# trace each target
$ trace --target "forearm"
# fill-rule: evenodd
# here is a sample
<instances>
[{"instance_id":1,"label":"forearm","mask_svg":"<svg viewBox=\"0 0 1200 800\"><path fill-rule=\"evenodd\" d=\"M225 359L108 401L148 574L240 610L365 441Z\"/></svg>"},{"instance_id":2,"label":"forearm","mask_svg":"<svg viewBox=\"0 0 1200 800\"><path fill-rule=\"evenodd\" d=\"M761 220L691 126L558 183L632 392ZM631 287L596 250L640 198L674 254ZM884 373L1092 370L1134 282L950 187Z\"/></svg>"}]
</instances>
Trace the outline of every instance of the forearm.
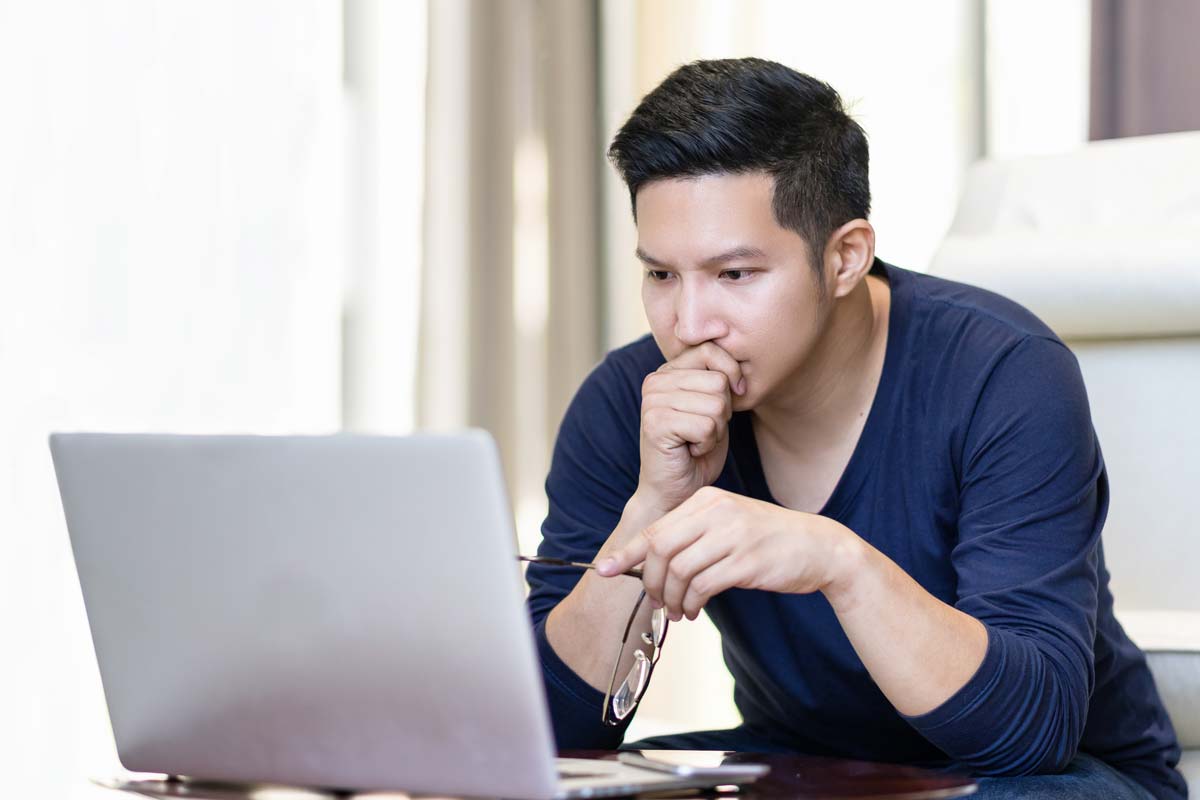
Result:
<instances>
[{"instance_id":1,"label":"forearm","mask_svg":"<svg viewBox=\"0 0 1200 800\"><path fill-rule=\"evenodd\" d=\"M910 716L921 715L940 706L967 683L982 663L987 647L987 632L982 623L931 595L889 558L846 529L845 547L840 548L838 568L824 591L854 649L885 696L900 713Z\"/></svg>"},{"instance_id":2,"label":"forearm","mask_svg":"<svg viewBox=\"0 0 1200 800\"><path fill-rule=\"evenodd\" d=\"M588 684L600 691L606 691L612 673L614 657L630 613L642 588L642 583L633 577L602 578L587 569L573 590L546 617L546 637L558 657ZM596 560L616 550L665 513L653 502L636 493L626 505L619 524L597 554ZM647 624L651 609L647 602L641 611L643 625Z\"/></svg>"}]
</instances>

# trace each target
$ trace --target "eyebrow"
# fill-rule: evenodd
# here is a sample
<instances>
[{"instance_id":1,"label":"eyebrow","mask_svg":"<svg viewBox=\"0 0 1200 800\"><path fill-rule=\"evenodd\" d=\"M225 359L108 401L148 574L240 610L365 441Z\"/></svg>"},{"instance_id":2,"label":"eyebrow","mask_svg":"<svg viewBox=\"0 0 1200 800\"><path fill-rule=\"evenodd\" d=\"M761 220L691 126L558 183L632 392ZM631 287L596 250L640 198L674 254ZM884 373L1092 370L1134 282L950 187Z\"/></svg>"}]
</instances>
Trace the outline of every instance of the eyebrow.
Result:
<instances>
[{"instance_id":1,"label":"eyebrow","mask_svg":"<svg viewBox=\"0 0 1200 800\"><path fill-rule=\"evenodd\" d=\"M704 260L700 266L709 267L740 259L765 258L766 254L758 248L747 246L738 246L720 254ZM647 265L669 269L670 265L651 256L638 247L635 252L638 259Z\"/></svg>"}]
</instances>

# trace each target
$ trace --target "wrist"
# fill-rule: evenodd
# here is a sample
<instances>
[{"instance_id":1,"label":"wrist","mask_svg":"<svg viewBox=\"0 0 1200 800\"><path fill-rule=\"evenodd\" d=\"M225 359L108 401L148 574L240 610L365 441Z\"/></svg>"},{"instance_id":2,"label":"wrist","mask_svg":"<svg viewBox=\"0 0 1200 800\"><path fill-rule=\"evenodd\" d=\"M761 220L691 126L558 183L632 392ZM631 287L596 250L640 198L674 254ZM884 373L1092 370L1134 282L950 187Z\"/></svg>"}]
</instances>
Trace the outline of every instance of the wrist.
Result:
<instances>
[{"instance_id":1,"label":"wrist","mask_svg":"<svg viewBox=\"0 0 1200 800\"><path fill-rule=\"evenodd\" d=\"M829 554L826 560L827 568L826 577L821 590L836 612L842 612L853 605L870 570L873 549L853 531L837 522L829 520Z\"/></svg>"},{"instance_id":2,"label":"wrist","mask_svg":"<svg viewBox=\"0 0 1200 800\"><path fill-rule=\"evenodd\" d=\"M639 486L624 507L624 516L633 518L640 521L644 520L643 526L659 520L679 504L670 502L656 493L652 490Z\"/></svg>"},{"instance_id":3,"label":"wrist","mask_svg":"<svg viewBox=\"0 0 1200 800\"><path fill-rule=\"evenodd\" d=\"M623 509L619 524L612 532L596 556L597 561L608 555L613 551L624 546L642 531L663 517L671 509L660 502L656 496L639 488L627 501ZM594 576L588 574L583 577L583 581L590 581Z\"/></svg>"}]
</instances>

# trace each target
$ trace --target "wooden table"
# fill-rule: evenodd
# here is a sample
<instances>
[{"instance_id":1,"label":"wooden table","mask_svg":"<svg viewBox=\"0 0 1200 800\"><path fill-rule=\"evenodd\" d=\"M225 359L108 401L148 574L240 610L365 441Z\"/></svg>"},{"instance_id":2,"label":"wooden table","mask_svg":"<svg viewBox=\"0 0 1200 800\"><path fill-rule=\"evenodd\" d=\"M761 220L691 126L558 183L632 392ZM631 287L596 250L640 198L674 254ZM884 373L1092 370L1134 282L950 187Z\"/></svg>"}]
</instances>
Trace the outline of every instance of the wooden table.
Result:
<instances>
[{"instance_id":1,"label":"wooden table","mask_svg":"<svg viewBox=\"0 0 1200 800\"><path fill-rule=\"evenodd\" d=\"M756 782L732 791L711 790L658 793L646 797L736 798L740 800L825 800L875 798L889 798L893 800L927 800L962 797L974 792L977 786L970 777L936 772L908 766L798 755L730 753L727 760L770 764L771 772ZM298 800L339 797L364 798L409 798L406 794L374 792L348 795L272 786L267 793L260 787L233 786L189 781L168 783L160 779L141 779L96 781L107 788L157 798L190 798L194 800L253 800L255 795L273 800ZM579 758L615 758L615 753L608 751L567 751L561 755Z\"/></svg>"},{"instance_id":2,"label":"wooden table","mask_svg":"<svg viewBox=\"0 0 1200 800\"><path fill-rule=\"evenodd\" d=\"M791 754L727 753L724 762L744 761L771 765L771 773L727 796L747 800L835 800L841 798L889 798L893 800L919 800L962 797L976 792L976 784L971 778L960 774L941 773L910 766ZM603 751L567 751L560 755L572 757L615 758L615 754ZM691 793L698 797L726 796L726 793Z\"/></svg>"}]
</instances>

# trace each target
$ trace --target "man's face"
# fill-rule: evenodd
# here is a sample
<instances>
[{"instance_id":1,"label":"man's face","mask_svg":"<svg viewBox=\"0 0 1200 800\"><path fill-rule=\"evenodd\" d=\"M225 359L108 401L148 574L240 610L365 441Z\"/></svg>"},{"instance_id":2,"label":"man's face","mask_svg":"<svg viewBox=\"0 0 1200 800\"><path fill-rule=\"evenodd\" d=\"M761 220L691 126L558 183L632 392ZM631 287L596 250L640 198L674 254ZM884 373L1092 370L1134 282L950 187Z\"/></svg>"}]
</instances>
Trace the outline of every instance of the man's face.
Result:
<instances>
[{"instance_id":1,"label":"man's face","mask_svg":"<svg viewBox=\"0 0 1200 800\"><path fill-rule=\"evenodd\" d=\"M711 340L740 362L747 384L745 396L733 396L735 410L749 409L770 400L802 366L823 325L829 303L822 298L804 238L777 224L772 209L773 179L765 172L653 181L637 193L638 253L645 268L642 298L653 336L667 360L672 360L686 349Z\"/></svg>"}]
</instances>

